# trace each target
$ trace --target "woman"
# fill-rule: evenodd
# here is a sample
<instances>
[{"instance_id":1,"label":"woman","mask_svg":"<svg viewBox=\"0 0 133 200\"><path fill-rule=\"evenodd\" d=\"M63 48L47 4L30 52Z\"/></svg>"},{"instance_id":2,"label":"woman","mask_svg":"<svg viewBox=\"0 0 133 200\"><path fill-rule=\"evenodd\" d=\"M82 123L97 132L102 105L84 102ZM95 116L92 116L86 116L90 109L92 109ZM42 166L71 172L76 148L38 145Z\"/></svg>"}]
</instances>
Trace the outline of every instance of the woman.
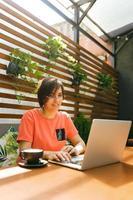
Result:
<instances>
[{"instance_id":1,"label":"woman","mask_svg":"<svg viewBox=\"0 0 133 200\"><path fill-rule=\"evenodd\" d=\"M66 112L58 111L61 105L64 97L64 91L62 83L58 79L49 77L42 80L42 81L37 93L38 97L38 101L41 108L35 108L26 112L23 116L19 128L19 132L17 140L19 143L20 150L28 148L39 148L44 150L44 159L47 159L61 161L71 161L71 155L78 155L84 152L85 148L85 145L79 134L72 121ZM72 145L67 145L67 139L69 139Z\"/></svg>"}]
</instances>

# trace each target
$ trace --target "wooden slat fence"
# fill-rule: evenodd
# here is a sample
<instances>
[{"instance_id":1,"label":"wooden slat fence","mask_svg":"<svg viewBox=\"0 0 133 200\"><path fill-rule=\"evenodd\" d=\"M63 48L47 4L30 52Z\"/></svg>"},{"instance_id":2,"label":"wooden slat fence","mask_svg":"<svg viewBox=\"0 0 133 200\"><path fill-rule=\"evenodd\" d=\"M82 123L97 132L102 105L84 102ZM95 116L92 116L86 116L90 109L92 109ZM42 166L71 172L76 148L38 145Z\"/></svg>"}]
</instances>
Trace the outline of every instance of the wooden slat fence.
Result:
<instances>
[{"instance_id":1,"label":"wooden slat fence","mask_svg":"<svg viewBox=\"0 0 133 200\"><path fill-rule=\"evenodd\" d=\"M19 119L22 115L25 110L33 108L38 106L36 95L33 94L34 88L31 84L23 80L15 78L9 77L6 73L6 68L9 62L9 53L15 48L19 48L24 51L32 53L32 59L40 64L48 66L48 62L47 57L43 54L44 48L43 50L42 44L49 36L53 36L60 35L63 39L63 40L67 45L67 50L65 51L78 60L79 60L82 65L84 70L87 74L87 81L80 85L79 91L72 87L71 81L72 77L69 70L67 66L66 60L62 58L57 61L47 73L51 75L57 77L63 81L65 88L65 100L62 106L62 110L67 110L73 119L79 111L83 113L89 118L109 118L113 119L117 118L118 114L118 95L115 93L110 91L105 93L98 90L98 86L97 73L102 72L110 74L114 78L115 82L115 87L118 91L118 76L116 71L110 66L99 59L94 55L90 52L77 44L51 27L16 4L10 0L3 0L0 4L1 11L0 16L1 21L0 25L1 29L0 38L1 36L0 47L0 119ZM23 98L19 103L16 99L16 94L22 94ZM43 72L43 68L38 66L37 69ZM17 84L17 92L14 91Z\"/></svg>"}]
</instances>

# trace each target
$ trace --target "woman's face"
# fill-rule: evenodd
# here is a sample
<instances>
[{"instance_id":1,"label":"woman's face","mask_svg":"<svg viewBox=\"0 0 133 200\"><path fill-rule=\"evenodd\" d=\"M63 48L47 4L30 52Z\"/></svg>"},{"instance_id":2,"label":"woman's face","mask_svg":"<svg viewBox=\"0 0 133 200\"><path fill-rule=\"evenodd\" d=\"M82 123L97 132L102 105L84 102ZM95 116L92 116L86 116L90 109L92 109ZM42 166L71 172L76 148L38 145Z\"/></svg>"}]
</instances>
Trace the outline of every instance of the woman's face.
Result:
<instances>
[{"instance_id":1,"label":"woman's face","mask_svg":"<svg viewBox=\"0 0 133 200\"><path fill-rule=\"evenodd\" d=\"M45 105L45 110L56 111L58 111L62 103L63 99L63 95L61 87L58 89L57 90L57 91L52 94L49 96L48 95L48 100Z\"/></svg>"}]
</instances>

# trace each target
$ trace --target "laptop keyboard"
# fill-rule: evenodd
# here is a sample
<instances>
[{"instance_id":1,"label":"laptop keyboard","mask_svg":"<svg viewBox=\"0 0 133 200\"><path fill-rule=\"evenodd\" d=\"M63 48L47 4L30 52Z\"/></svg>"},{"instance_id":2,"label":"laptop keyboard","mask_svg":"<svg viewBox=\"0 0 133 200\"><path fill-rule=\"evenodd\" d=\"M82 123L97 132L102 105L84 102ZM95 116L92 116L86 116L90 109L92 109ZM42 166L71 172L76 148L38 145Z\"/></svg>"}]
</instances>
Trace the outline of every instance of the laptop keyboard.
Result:
<instances>
[{"instance_id":1,"label":"laptop keyboard","mask_svg":"<svg viewBox=\"0 0 133 200\"><path fill-rule=\"evenodd\" d=\"M69 163L81 165L83 160L83 156L81 154L80 156L76 156L72 157L70 161L60 161L63 163Z\"/></svg>"},{"instance_id":2,"label":"laptop keyboard","mask_svg":"<svg viewBox=\"0 0 133 200\"><path fill-rule=\"evenodd\" d=\"M75 161L71 160L70 163L80 165L82 165L82 161Z\"/></svg>"}]
</instances>

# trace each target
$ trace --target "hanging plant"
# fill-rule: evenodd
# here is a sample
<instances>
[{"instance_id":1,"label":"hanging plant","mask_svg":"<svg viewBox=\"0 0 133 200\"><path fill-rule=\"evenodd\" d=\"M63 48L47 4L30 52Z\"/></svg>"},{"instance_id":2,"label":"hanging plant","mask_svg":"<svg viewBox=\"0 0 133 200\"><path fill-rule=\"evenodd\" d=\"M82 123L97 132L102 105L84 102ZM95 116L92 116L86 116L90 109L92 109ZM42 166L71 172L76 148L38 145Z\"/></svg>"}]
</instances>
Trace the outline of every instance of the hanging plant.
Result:
<instances>
[{"instance_id":1,"label":"hanging plant","mask_svg":"<svg viewBox=\"0 0 133 200\"><path fill-rule=\"evenodd\" d=\"M42 45L47 49L43 52L46 56L47 56L50 62L53 61L57 61L55 60L59 58L57 57L62 57L63 54L65 49L66 49L67 46L66 45L63 41L63 40L60 36L56 36L52 37L51 36L44 42L46 43Z\"/></svg>"},{"instance_id":2,"label":"hanging plant","mask_svg":"<svg viewBox=\"0 0 133 200\"><path fill-rule=\"evenodd\" d=\"M71 70L72 68L72 72L71 73L73 77L72 81L72 85L74 85L79 86L83 81L87 80L87 76L85 72L83 71L82 66L81 64L76 61L77 62L70 62L68 65Z\"/></svg>"},{"instance_id":3,"label":"hanging plant","mask_svg":"<svg viewBox=\"0 0 133 200\"><path fill-rule=\"evenodd\" d=\"M8 66L7 67L6 73L11 76L21 78L21 79L29 81L35 83L33 82L38 82L34 80L36 79L40 79L43 75L43 73L37 70L36 71L36 66L40 66L39 65L38 63L32 61L31 55L22 51L18 48L15 48L9 55L10 59L10 62ZM29 74L33 74L34 78L34 79L28 76Z\"/></svg>"},{"instance_id":4,"label":"hanging plant","mask_svg":"<svg viewBox=\"0 0 133 200\"><path fill-rule=\"evenodd\" d=\"M32 61L31 55L22 51L18 48L16 48L9 54L10 60L10 61L7 67L6 72L9 76L22 79L23 80L30 82L35 87L37 86L38 80L44 76L44 73L40 71L39 71L35 68L38 66L43 67L37 63ZM18 100L19 104L24 97L23 96L23 95L18 93L19 87L19 86L16 80L13 82L15 90L16 98ZM33 77L33 78L29 76L32 75ZM43 69L45 70L44 66Z\"/></svg>"},{"instance_id":5,"label":"hanging plant","mask_svg":"<svg viewBox=\"0 0 133 200\"><path fill-rule=\"evenodd\" d=\"M113 79L109 74L101 73L101 72L97 74L97 78L99 82L98 83L99 88L103 90L112 90L113 84Z\"/></svg>"}]
</instances>

